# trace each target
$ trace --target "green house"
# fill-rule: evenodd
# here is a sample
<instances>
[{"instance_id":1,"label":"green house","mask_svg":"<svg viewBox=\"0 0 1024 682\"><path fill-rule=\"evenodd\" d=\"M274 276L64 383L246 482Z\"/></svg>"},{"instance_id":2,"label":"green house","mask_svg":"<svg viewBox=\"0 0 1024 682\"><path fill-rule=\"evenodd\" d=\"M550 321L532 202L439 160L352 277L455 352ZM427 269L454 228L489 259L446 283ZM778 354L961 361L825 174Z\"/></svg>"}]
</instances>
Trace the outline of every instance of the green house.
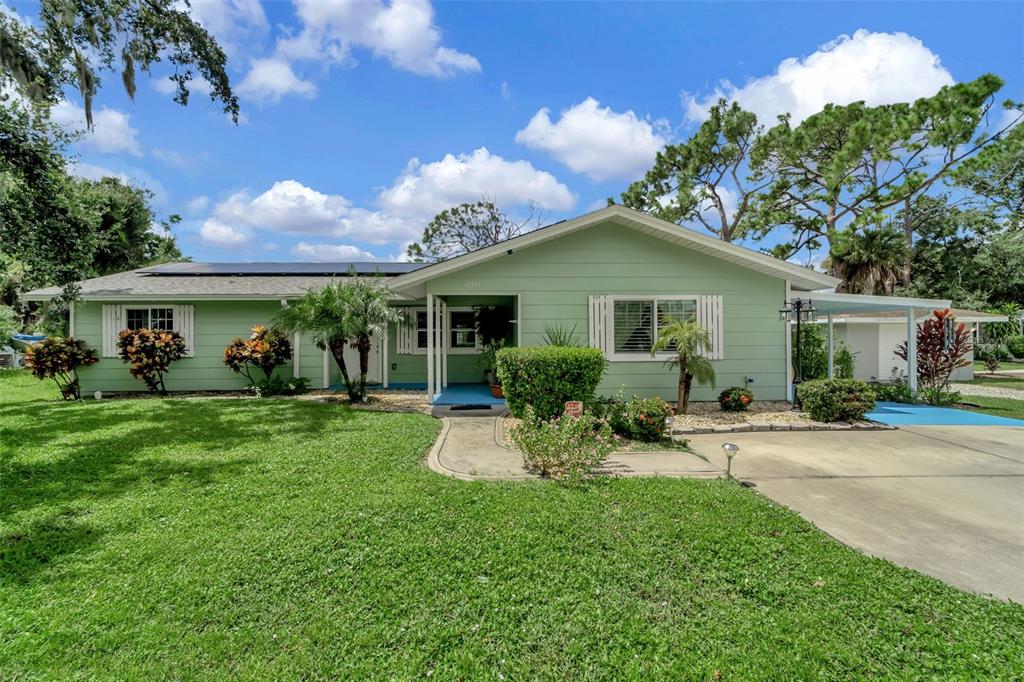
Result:
<instances>
[{"instance_id":1,"label":"green house","mask_svg":"<svg viewBox=\"0 0 1024 682\"><path fill-rule=\"evenodd\" d=\"M145 390L116 355L115 339L121 329L142 326L176 330L185 337L189 355L175 364L167 378L168 390L238 390L245 381L222 363L224 347L236 336L245 336L254 324L271 324L276 310L308 290L348 276L374 276L393 293L394 304L407 312L402 322L373 344L369 380L388 388L423 388L436 403L455 387L484 382L474 310L481 306L506 314L511 345L542 345L546 328L574 329L580 342L603 350L609 364L600 390L675 399L677 375L649 350L665 315L693 317L709 331L718 388L747 385L758 399L788 399L792 377L789 324L780 318L779 308L794 296L834 290L839 282L830 276L618 206L611 206L436 264L386 263L176 263L85 280L71 314L71 334L99 350L102 360L80 372L83 393ZM292 365L278 370L307 378L313 388L338 386L341 375L330 356L306 337L297 337ZM718 394L711 386L696 386L694 400L711 400ZM28 293L27 300L47 300L59 292L53 288ZM858 297L829 293L830 300Z\"/></svg>"}]
</instances>

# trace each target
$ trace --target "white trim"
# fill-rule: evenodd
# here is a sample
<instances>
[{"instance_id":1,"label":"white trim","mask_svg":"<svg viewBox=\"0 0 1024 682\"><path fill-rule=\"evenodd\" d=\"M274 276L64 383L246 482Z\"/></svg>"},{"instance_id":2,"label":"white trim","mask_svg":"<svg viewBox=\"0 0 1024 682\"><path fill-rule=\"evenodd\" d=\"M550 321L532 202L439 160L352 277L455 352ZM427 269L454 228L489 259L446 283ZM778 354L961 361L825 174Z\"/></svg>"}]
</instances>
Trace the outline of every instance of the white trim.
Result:
<instances>
[{"instance_id":1,"label":"white trim","mask_svg":"<svg viewBox=\"0 0 1024 682\"><path fill-rule=\"evenodd\" d=\"M293 377L298 378L301 376L301 360L300 356L301 342L301 332L295 332L293 336Z\"/></svg>"},{"instance_id":2,"label":"white trim","mask_svg":"<svg viewBox=\"0 0 1024 682\"><path fill-rule=\"evenodd\" d=\"M802 289L810 290L836 287L842 280L734 244L728 243L637 211L618 205L608 207L481 249L396 277L388 283L393 292L411 288L437 277L541 243L610 220L647 233L747 267L798 283Z\"/></svg>"},{"instance_id":3,"label":"white trim","mask_svg":"<svg viewBox=\"0 0 1024 682\"><path fill-rule=\"evenodd\" d=\"M839 316L834 318L834 322L838 324L905 324L905 316L902 315L898 317L884 317L876 316L872 317L858 316ZM967 316L961 317L954 315L955 319L966 324L982 324L990 322L1004 322L1008 321L1008 316L976 317ZM931 317L933 313L929 312L926 314L917 316L917 320L924 320ZM827 321L819 319L814 322L821 324Z\"/></svg>"},{"instance_id":4,"label":"white trim","mask_svg":"<svg viewBox=\"0 0 1024 682\"><path fill-rule=\"evenodd\" d=\"M381 341L382 343L382 350L381 354L382 358L382 371L381 375L382 379L382 387L386 389L389 387L389 360L388 356L389 350L389 338L385 328L385 333Z\"/></svg>"},{"instance_id":5,"label":"white trim","mask_svg":"<svg viewBox=\"0 0 1024 682\"><path fill-rule=\"evenodd\" d=\"M323 353L323 384L322 388L329 389L330 385L329 378L330 373L329 362L329 352L325 345Z\"/></svg>"},{"instance_id":6,"label":"white trim","mask_svg":"<svg viewBox=\"0 0 1024 682\"><path fill-rule=\"evenodd\" d=\"M428 402L432 404L434 400L434 304L433 295L428 293L426 297L427 327L427 347L426 352L427 358L427 396ZM418 338L416 344L418 347Z\"/></svg>"},{"instance_id":7,"label":"white trim","mask_svg":"<svg viewBox=\"0 0 1024 682\"><path fill-rule=\"evenodd\" d=\"M522 293L520 292L515 294L516 300L516 318L515 322L516 326L516 346L522 346L523 323L522 308Z\"/></svg>"},{"instance_id":8,"label":"white trim","mask_svg":"<svg viewBox=\"0 0 1024 682\"><path fill-rule=\"evenodd\" d=\"M460 347L456 348L451 345L451 333L454 329L451 325L451 315L455 312L473 312L473 308L464 306L456 307L448 307L445 302L444 307L446 312L443 323L446 325L445 334L443 338L443 345L444 349L447 354L463 355L473 355L482 353L482 347L480 337L478 333L475 336L475 346L471 348ZM473 329L475 332L475 325Z\"/></svg>"},{"instance_id":9,"label":"white trim","mask_svg":"<svg viewBox=\"0 0 1024 682\"><path fill-rule=\"evenodd\" d=\"M833 318L830 313L827 317L827 348L828 366L827 375L829 379L834 379L834 329Z\"/></svg>"},{"instance_id":10,"label":"white trim","mask_svg":"<svg viewBox=\"0 0 1024 682\"><path fill-rule=\"evenodd\" d=\"M75 302L71 300L69 307L69 337L75 338Z\"/></svg>"},{"instance_id":11,"label":"white trim","mask_svg":"<svg viewBox=\"0 0 1024 682\"><path fill-rule=\"evenodd\" d=\"M787 400L793 403L795 399L793 384L794 376L792 362L792 325L787 321L783 321L785 340L786 390ZM788 304L791 298L792 288L788 278L785 282L784 304Z\"/></svg>"},{"instance_id":12,"label":"white trim","mask_svg":"<svg viewBox=\"0 0 1024 682\"><path fill-rule=\"evenodd\" d=\"M916 320L913 308L908 308L906 318L907 326L907 342L908 384L911 391L916 392L918 388L917 367L917 359Z\"/></svg>"},{"instance_id":13,"label":"white trim","mask_svg":"<svg viewBox=\"0 0 1024 682\"><path fill-rule=\"evenodd\" d=\"M820 312L830 312L834 314L849 314L855 312L867 312L866 308L880 311L885 309L892 310L898 310L906 308L920 308L941 309L950 308L950 300L940 299L928 299L888 296L881 296L814 291L801 293L799 297L813 301ZM787 301L791 298L787 293Z\"/></svg>"}]
</instances>

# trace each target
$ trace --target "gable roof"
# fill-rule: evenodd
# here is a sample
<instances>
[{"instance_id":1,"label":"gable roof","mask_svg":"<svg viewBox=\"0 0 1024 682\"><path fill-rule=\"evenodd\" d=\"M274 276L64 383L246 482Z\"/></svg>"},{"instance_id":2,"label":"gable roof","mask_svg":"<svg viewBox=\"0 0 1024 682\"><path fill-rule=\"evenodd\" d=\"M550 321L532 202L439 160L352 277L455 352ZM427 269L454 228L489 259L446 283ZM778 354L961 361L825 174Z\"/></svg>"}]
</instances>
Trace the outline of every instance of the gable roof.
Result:
<instances>
[{"instance_id":1,"label":"gable roof","mask_svg":"<svg viewBox=\"0 0 1024 682\"><path fill-rule=\"evenodd\" d=\"M396 277L388 283L393 291L417 295L428 280L435 278L582 230L601 223L612 222L762 273L789 280L793 289L807 291L835 288L841 281L837 278L740 246L717 239L623 206L613 205L570 220L563 221L493 245L424 267L413 272Z\"/></svg>"}]
</instances>

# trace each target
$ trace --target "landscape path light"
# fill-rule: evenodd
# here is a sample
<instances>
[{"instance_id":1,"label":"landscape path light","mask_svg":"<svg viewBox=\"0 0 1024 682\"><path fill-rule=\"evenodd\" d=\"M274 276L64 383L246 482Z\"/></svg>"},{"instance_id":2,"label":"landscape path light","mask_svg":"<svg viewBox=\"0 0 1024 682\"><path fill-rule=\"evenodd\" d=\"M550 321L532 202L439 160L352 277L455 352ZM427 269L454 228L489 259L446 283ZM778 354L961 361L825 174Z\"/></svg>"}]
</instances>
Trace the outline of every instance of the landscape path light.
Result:
<instances>
[{"instance_id":1,"label":"landscape path light","mask_svg":"<svg viewBox=\"0 0 1024 682\"><path fill-rule=\"evenodd\" d=\"M724 451L727 458L727 478L731 478L731 463L733 458L740 449L737 444L727 442L722 444L722 448Z\"/></svg>"}]
</instances>

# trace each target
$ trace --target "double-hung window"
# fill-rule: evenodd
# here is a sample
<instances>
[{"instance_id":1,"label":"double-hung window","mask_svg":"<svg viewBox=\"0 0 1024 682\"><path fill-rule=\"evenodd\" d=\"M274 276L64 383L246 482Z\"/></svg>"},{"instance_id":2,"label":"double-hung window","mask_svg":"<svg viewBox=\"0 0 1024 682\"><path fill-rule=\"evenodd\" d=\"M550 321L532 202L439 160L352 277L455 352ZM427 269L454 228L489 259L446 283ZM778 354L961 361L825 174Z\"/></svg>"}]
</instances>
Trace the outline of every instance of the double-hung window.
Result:
<instances>
[{"instance_id":1,"label":"double-hung window","mask_svg":"<svg viewBox=\"0 0 1024 682\"><path fill-rule=\"evenodd\" d=\"M449 309L446 323L446 347L444 351L455 354L471 354L479 352L480 348L478 335L476 328L475 314L472 309ZM427 313L425 309L416 309L415 314L415 336L416 340L415 353L421 354L426 352L428 342Z\"/></svg>"},{"instance_id":2,"label":"double-hung window","mask_svg":"<svg viewBox=\"0 0 1024 682\"><path fill-rule=\"evenodd\" d=\"M612 301L612 359L650 359L652 348L661 328L673 320L695 320L697 316L697 297L614 297Z\"/></svg>"},{"instance_id":3,"label":"double-hung window","mask_svg":"<svg viewBox=\"0 0 1024 682\"><path fill-rule=\"evenodd\" d=\"M175 330L174 310L170 307L141 307L125 306L125 328L135 330L143 328L165 331L171 331Z\"/></svg>"}]
</instances>

